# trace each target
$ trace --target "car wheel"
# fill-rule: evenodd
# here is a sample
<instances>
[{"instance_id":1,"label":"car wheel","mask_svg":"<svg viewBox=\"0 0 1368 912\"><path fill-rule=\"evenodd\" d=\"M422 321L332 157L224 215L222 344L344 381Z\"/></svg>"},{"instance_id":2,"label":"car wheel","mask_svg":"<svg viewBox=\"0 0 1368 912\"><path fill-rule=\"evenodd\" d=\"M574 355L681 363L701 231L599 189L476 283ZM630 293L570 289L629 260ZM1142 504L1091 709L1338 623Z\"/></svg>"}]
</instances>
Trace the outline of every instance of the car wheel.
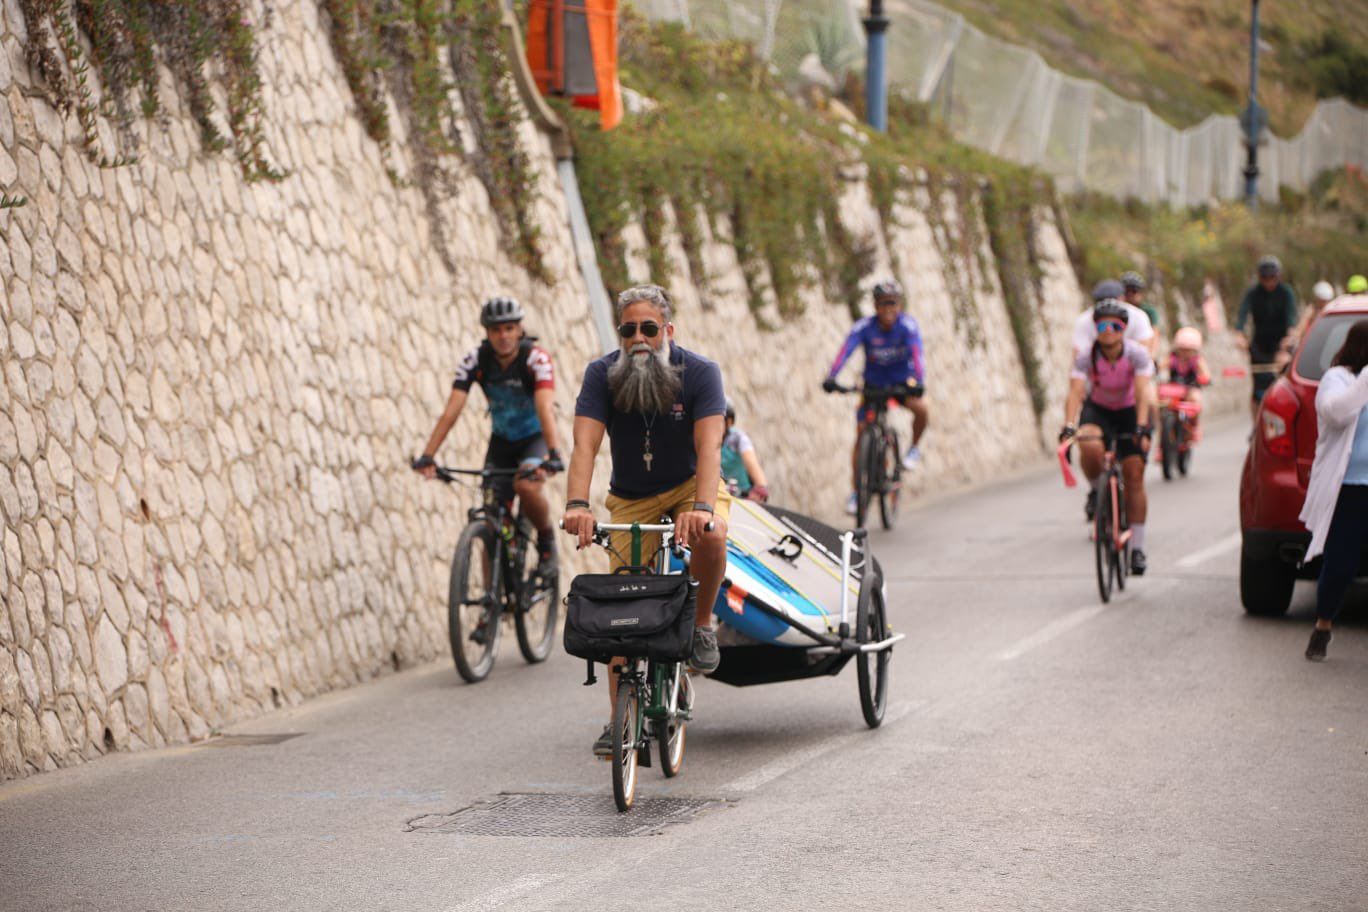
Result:
<instances>
[{"instance_id":1,"label":"car wheel","mask_svg":"<svg viewBox=\"0 0 1368 912\"><path fill-rule=\"evenodd\" d=\"M1285 614L1289 606L1296 578L1296 569L1274 556L1257 557L1251 554L1247 543L1242 546L1240 568L1240 589L1242 602L1247 613L1258 616L1275 617Z\"/></svg>"}]
</instances>

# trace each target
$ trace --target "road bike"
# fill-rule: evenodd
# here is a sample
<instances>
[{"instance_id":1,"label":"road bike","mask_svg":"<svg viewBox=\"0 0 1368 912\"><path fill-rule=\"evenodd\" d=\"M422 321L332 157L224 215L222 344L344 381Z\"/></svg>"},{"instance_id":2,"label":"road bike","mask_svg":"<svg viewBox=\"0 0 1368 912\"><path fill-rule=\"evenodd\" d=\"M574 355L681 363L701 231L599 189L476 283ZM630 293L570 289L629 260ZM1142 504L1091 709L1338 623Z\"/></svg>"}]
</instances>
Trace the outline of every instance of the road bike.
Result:
<instances>
[{"instance_id":1,"label":"road bike","mask_svg":"<svg viewBox=\"0 0 1368 912\"><path fill-rule=\"evenodd\" d=\"M450 645L457 671L467 683L476 683L487 677L495 664L505 614L513 617L520 653L530 665L546 660L551 651L559 609L559 571L543 572L537 567L536 532L529 521L501 498L491 481L498 478L534 476L536 469L465 469L436 466L436 477L447 483L458 482L462 476L477 476L482 482L483 502L468 511L468 522L459 539L452 562L448 594L448 620Z\"/></svg>"},{"instance_id":2,"label":"road bike","mask_svg":"<svg viewBox=\"0 0 1368 912\"><path fill-rule=\"evenodd\" d=\"M1129 571L1131 532L1126 514L1124 475L1116 458L1116 441L1126 439L1138 439L1139 435L1122 434L1109 441L1104 435L1072 436L1059 446L1058 455L1067 488L1078 484L1068 464L1068 452L1075 442L1101 440L1106 444L1102 471L1093 483L1094 511L1092 532L1098 588L1102 603L1109 602L1114 588L1123 592Z\"/></svg>"},{"instance_id":3,"label":"road bike","mask_svg":"<svg viewBox=\"0 0 1368 912\"><path fill-rule=\"evenodd\" d=\"M1160 383L1157 388L1161 411L1160 432L1160 463L1164 480L1172 480L1175 472L1184 477L1188 474L1192 450L1196 443L1195 432L1196 424L1201 411L1200 405L1185 399L1190 388L1184 383Z\"/></svg>"},{"instance_id":4,"label":"road bike","mask_svg":"<svg viewBox=\"0 0 1368 912\"><path fill-rule=\"evenodd\" d=\"M639 767L651 767L651 746L654 742L662 771L668 779L680 774L684 760L687 724L694 708L694 687L682 661L667 662L640 658L616 658L609 671L617 677L611 726L612 740L612 787L617 810L627 812L634 805ZM618 573L667 575L687 566L686 552L674 540L674 524L664 517L659 524L596 524L593 540L623 562ZM610 532L631 533L630 560L617 553L610 540ZM652 534L661 535L660 544L648 559L642 560L643 536ZM590 661L586 685L594 684L593 665Z\"/></svg>"},{"instance_id":5,"label":"road bike","mask_svg":"<svg viewBox=\"0 0 1368 912\"><path fill-rule=\"evenodd\" d=\"M908 398L919 398L925 394L925 386L918 385L887 387L834 387L833 392L862 394L861 423L857 445L855 476L856 507L855 526L864 528L871 500L877 498L882 528L889 531L896 526L902 483L902 454L897 433L887 421L890 401L905 404Z\"/></svg>"}]
</instances>

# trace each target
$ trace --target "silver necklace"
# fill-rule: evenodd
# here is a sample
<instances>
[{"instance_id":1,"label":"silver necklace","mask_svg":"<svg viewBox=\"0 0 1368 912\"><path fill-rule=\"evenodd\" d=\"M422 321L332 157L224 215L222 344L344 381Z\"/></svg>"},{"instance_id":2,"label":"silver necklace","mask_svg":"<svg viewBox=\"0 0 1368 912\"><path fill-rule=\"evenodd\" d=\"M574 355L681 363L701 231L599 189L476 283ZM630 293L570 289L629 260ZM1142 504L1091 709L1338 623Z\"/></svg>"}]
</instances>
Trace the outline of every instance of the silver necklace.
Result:
<instances>
[{"instance_id":1,"label":"silver necklace","mask_svg":"<svg viewBox=\"0 0 1368 912\"><path fill-rule=\"evenodd\" d=\"M653 413L649 422L647 421L644 412L642 418L645 429L643 457L643 461L648 472L652 470L653 455L651 445L651 434L653 426L658 416L658 413Z\"/></svg>"}]
</instances>

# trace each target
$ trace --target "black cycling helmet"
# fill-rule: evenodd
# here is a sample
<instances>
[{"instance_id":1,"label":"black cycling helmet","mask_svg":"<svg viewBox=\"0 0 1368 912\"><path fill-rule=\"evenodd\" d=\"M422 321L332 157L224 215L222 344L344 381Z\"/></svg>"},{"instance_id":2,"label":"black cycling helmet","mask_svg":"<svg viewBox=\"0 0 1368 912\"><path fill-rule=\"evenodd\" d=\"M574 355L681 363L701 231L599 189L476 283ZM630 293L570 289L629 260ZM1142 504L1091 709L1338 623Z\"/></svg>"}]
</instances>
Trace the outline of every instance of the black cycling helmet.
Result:
<instances>
[{"instance_id":1,"label":"black cycling helmet","mask_svg":"<svg viewBox=\"0 0 1368 912\"><path fill-rule=\"evenodd\" d=\"M886 279L877 283L872 290L872 296L875 301L892 298L899 300L903 300L904 296L904 290L900 283L894 279Z\"/></svg>"},{"instance_id":2,"label":"black cycling helmet","mask_svg":"<svg viewBox=\"0 0 1368 912\"><path fill-rule=\"evenodd\" d=\"M730 397L726 397L725 402L725 411L724 415L725 419L735 420L736 415L734 403Z\"/></svg>"},{"instance_id":3,"label":"black cycling helmet","mask_svg":"<svg viewBox=\"0 0 1368 912\"><path fill-rule=\"evenodd\" d=\"M1137 271L1127 271L1121 275L1120 281L1125 291L1142 290L1146 289L1146 283L1143 277Z\"/></svg>"},{"instance_id":4,"label":"black cycling helmet","mask_svg":"<svg viewBox=\"0 0 1368 912\"><path fill-rule=\"evenodd\" d=\"M1106 298L1096 303L1093 309L1093 322L1105 319L1118 319L1124 324L1128 325L1130 315L1129 310L1123 302L1114 298Z\"/></svg>"},{"instance_id":5,"label":"black cycling helmet","mask_svg":"<svg viewBox=\"0 0 1368 912\"><path fill-rule=\"evenodd\" d=\"M1266 255L1259 260L1257 270L1260 277L1269 277L1281 275L1282 267L1280 261L1276 256L1270 255Z\"/></svg>"},{"instance_id":6,"label":"black cycling helmet","mask_svg":"<svg viewBox=\"0 0 1368 912\"><path fill-rule=\"evenodd\" d=\"M523 309L517 300L509 297L494 297L485 301L481 310L481 324L486 327L504 323L519 322L524 319Z\"/></svg>"},{"instance_id":7,"label":"black cycling helmet","mask_svg":"<svg viewBox=\"0 0 1368 912\"><path fill-rule=\"evenodd\" d=\"M1107 279L1098 283L1092 290L1092 296L1095 303L1109 299L1120 299L1124 294L1124 288L1121 283L1114 279Z\"/></svg>"}]
</instances>

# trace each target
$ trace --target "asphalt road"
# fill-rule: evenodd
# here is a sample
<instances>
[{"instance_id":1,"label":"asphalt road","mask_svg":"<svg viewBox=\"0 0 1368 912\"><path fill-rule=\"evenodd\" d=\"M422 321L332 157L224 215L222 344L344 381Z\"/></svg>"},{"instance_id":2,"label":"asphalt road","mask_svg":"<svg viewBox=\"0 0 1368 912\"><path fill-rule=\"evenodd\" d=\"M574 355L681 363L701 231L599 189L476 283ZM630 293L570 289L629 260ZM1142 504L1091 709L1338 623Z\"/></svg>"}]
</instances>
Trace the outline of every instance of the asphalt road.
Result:
<instances>
[{"instance_id":1,"label":"asphalt road","mask_svg":"<svg viewBox=\"0 0 1368 912\"><path fill-rule=\"evenodd\" d=\"M1197 452L1193 477L1165 486L1152 469L1151 572L1105 608L1098 603L1079 495L1044 470L922 505L875 544L889 574L893 625L909 636L895 650L888 722L875 732L862 723L853 668L836 678L744 689L703 681L683 774L673 781L644 769L641 798L708 799L713 803L667 827L647 804L632 813L646 835L624 837L470 835L442 830L454 820L547 830L623 824L612 808L608 767L588 753L607 712L603 690L581 688L582 664L561 655L536 668L522 664L511 636L489 681L466 687L448 663L436 663L246 723L235 734L297 734L279 743L202 745L115 757L0 787L0 909L581 910L590 908L1063 910L1144 909L1368 909L1368 631L1361 621L1342 626L1323 665L1302 659L1312 613L1312 588L1302 583L1286 620L1250 620L1238 605L1235 489L1245 440L1242 423L1216 429Z\"/></svg>"}]
</instances>

